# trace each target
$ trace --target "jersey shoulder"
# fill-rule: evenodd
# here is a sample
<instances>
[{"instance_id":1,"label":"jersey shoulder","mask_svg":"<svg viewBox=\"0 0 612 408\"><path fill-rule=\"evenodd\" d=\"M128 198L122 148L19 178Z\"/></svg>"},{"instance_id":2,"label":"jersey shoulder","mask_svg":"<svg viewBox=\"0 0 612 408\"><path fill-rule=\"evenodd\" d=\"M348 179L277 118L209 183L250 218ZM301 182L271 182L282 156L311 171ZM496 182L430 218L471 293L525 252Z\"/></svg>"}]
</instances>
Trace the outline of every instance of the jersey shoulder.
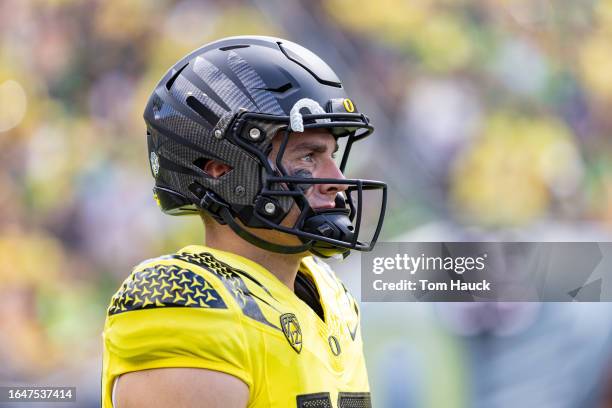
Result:
<instances>
[{"instance_id":1,"label":"jersey shoulder","mask_svg":"<svg viewBox=\"0 0 612 408\"><path fill-rule=\"evenodd\" d=\"M193 253L179 252L144 261L135 267L111 300L103 334L105 349L105 388L114 377L125 372L168 367L189 367L210 369L225 372L241 379L250 387L253 383L252 355L258 350L257 337L248 337L244 322L246 318L259 319L262 323L267 321L257 304L253 304L250 291L240 274L228 264L220 261L211 253L205 252Z\"/></svg>"},{"instance_id":2,"label":"jersey shoulder","mask_svg":"<svg viewBox=\"0 0 612 408\"><path fill-rule=\"evenodd\" d=\"M134 268L132 272L113 297L108 310L108 316L135 310L174 307L181 307L211 309L226 309L234 318L235 323L247 318L274 329L278 329L278 325L271 323L268 310L274 302L272 294L257 278L256 274L247 268L229 253L223 253L223 260L214 250L204 247L191 246L172 254L144 261Z\"/></svg>"},{"instance_id":3,"label":"jersey shoulder","mask_svg":"<svg viewBox=\"0 0 612 408\"><path fill-rule=\"evenodd\" d=\"M220 285L203 270L180 260L176 253L146 260L137 265L112 298L108 310L108 316L136 310L170 307L187 307L198 308L227 309L228 305L221 295Z\"/></svg>"}]
</instances>

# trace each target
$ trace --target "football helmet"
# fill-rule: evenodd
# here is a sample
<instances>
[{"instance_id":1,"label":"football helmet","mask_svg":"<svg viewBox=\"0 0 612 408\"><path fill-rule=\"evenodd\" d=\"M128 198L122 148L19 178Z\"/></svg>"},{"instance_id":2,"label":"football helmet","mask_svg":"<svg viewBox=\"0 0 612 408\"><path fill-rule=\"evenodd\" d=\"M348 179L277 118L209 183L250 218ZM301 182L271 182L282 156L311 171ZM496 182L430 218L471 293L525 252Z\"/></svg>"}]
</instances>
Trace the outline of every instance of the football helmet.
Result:
<instances>
[{"instance_id":1,"label":"football helmet","mask_svg":"<svg viewBox=\"0 0 612 408\"><path fill-rule=\"evenodd\" d=\"M264 249L281 253L298 253L308 251L323 257L339 254L347 255L351 249L367 251L373 248L382 227L386 204L386 186L384 182L358 179L312 178L287 173L282 160L289 137L310 128L325 128L337 139L347 138L339 169L344 172L352 144L371 134L374 130L369 120L347 96L341 82L329 66L312 52L292 42L277 38L256 36L243 36L223 39L203 46L177 62L163 77L150 97L144 113L146 123L150 166L155 180L154 195L163 212L174 215L198 214L202 209L247 241ZM329 209L311 208L305 195L305 186L333 183L347 185L347 190L336 195L336 207ZM378 220L369 240L360 238L364 190L381 190ZM278 230L299 237L301 244L289 246L265 240L252 233L249 228L264 228ZM209 159L229 165L231 170L216 179L210 176L202 169ZM269 159L273 138L279 131L283 138L275 162ZM301 213L293 226L280 225L295 204Z\"/></svg>"}]
</instances>

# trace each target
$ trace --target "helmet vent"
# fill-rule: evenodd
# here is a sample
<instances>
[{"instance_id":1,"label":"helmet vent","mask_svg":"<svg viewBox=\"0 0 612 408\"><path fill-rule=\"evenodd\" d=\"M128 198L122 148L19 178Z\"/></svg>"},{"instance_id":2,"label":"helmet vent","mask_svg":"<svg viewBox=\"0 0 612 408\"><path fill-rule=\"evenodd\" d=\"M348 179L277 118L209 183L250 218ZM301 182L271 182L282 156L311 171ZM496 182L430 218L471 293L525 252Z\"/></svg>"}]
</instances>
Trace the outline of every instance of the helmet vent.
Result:
<instances>
[{"instance_id":1,"label":"helmet vent","mask_svg":"<svg viewBox=\"0 0 612 408\"><path fill-rule=\"evenodd\" d=\"M214 126L218 122L220 118L210 109L205 105L201 103L198 99L193 96L187 96L186 101L187 105L206 120L209 123Z\"/></svg>"},{"instance_id":2,"label":"helmet vent","mask_svg":"<svg viewBox=\"0 0 612 408\"><path fill-rule=\"evenodd\" d=\"M278 41L277 44L282 53L290 60L299 65L313 76L316 80L322 84L339 88L343 87L336 75L326 63L310 51L298 45L289 42L285 43Z\"/></svg>"},{"instance_id":3,"label":"helmet vent","mask_svg":"<svg viewBox=\"0 0 612 408\"><path fill-rule=\"evenodd\" d=\"M175 81L183 70L186 68L189 63L187 63L182 67L167 81L166 86L167 90L170 90Z\"/></svg>"},{"instance_id":4,"label":"helmet vent","mask_svg":"<svg viewBox=\"0 0 612 408\"><path fill-rule=\"evenodd\" d=\"M219 48L219 50L223 51L227 51L235 49L244 48L250 47L250 45L246 45L242 44L243 45L235 45L227 46Z\"/></svg>"},{"instance_id":5,"label":"helmet vent","mask_svg":"<svg viewBox=\"0 0 612 408\"><path fill-rule=\"evenodd\" d=\"M263 90L264 90L277 93L283 93L287 91L293 87L294 86L290 83L287 83L283 85L276 88L263 88Z\"/></svg>"}]
</instances>

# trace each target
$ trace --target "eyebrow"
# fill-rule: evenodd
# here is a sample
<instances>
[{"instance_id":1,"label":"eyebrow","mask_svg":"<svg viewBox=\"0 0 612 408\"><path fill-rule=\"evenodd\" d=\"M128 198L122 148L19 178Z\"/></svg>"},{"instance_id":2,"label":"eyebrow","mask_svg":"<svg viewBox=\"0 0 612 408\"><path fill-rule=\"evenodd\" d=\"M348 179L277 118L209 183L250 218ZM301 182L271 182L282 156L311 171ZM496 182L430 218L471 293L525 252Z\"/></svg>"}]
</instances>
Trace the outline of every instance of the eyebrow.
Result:
<instances>
[{"instance_id":1,"label":"eyebrow","mask_svg":"<svg viewBox=\"0 0 612 408\"><path fill-rule=\"evenodd\" d=\"M298 144L292 148L297 151L304 150L310 150L316 153L324 153L327 149L327 145L323 143L310 142L306 141ZM335 142L335 147L332 153L336 153L339 149L339 146L337 142Z\"/></svg>"}]
</instances>

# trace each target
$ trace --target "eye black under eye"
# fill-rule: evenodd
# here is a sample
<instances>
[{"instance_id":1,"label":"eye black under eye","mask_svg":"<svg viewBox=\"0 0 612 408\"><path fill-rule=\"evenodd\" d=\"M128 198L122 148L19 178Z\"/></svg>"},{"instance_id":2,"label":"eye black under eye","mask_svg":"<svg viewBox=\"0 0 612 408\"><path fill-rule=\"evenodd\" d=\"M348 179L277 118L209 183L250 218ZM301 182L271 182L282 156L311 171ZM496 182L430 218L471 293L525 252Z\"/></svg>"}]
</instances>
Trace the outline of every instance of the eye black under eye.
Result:
<instances>
[{"instance_id":1,"label":"eye black under eye","mask_svg":"<svg viewBox=\"0 0 612 408\"><path fill-rule=\"evenodd\" d=\"M312 173L309 171L305 169L296 169L292 174L292 176L296 177L307 178L312 178Z\"/></svg>"}]
</instances>

